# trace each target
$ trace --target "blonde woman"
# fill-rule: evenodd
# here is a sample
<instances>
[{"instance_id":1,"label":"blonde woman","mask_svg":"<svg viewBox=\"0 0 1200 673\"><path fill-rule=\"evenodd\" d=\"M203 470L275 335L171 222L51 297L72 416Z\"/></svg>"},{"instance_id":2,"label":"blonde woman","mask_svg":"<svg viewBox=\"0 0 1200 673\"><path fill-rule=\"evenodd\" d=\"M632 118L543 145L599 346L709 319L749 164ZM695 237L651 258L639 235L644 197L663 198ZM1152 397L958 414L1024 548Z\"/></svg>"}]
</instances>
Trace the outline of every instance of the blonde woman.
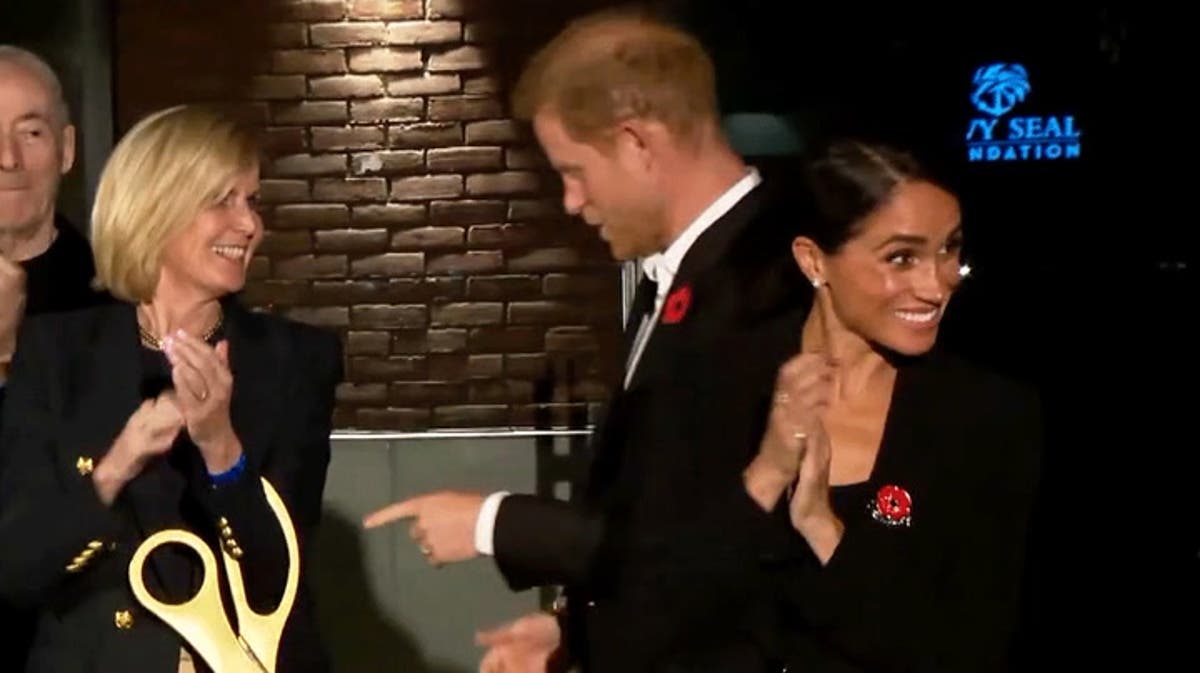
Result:
<instances>
[{"instance_id":1,"label":"blonde woman","mask_svg":"<svg viewBox=\"0 0 1200 673\"><path fill-rule=\"evenodd\" d=\"M302 550L318 520L327 465L334 388L341 376L341 347L334 334L241 308L234 296L244 285L249 262L263 235L258 211L259 165L253 136L217 112L199 107L178 107L156 113L137 124L118 144L102 174L93 214L92 239L98 282L122 303L27 321L11 371L0 442L0 597L41 611L27 671L173 672L204 667L175 632L139 606L126 580L131 554L146 537L163 528L188 528L215 549L235 547L252 607L272 610L282 594L289 562L280 527L265 500L258 477L267 477L283 497L297 530ZM281 644L278 671L323 671L328 669L303 580ZM148 588L161 600L180 602L195 593L199 573L194 556L168 548L154 553L145 573Z\"/></svg>"}]
</instances>

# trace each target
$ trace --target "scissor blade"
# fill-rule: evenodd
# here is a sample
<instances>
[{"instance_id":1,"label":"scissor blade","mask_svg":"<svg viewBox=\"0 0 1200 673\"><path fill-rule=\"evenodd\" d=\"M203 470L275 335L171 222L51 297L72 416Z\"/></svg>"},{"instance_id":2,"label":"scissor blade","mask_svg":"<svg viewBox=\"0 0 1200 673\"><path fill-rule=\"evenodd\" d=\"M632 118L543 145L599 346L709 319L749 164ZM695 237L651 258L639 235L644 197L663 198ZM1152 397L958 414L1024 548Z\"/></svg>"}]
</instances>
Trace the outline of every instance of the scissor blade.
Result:
<instances>
[{"instance_id":1,"label":"scissor blade","mask_svg":"<svg viewBox=\"0 0 1200 673\"><path fill-rule=\"evenodd\" d=\"M237 638L238 642L242 649L256 666L260 673L274 673L265 666L246 641L239 635Z\"/></svg>"}]
</instances>

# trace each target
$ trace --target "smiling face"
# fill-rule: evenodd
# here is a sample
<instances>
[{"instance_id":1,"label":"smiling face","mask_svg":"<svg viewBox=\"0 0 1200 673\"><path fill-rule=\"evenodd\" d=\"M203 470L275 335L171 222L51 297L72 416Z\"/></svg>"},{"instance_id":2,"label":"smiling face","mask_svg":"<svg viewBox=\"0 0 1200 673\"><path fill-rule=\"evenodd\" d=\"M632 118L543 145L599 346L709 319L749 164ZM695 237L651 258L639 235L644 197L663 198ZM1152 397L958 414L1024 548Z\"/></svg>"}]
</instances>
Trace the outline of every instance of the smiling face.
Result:
<instances>
[{"instance_id":1,"label":"smiling face","mask_svg":"<svg viewBox=\"0 0 1200 673\"><path fill-rule=\"evenodd\" d=\"M162 253L159 287L205 298L217 298L241 290L245 283L248 265L263 235L263 226L258 210L259 172L256 166L238 174L218 197L203 208L191 223L178 230L167 240Z\"/></svg>"},{"instance_id":2,"label":"smiling face","mask_svg":"<svg viewBox=\"0 0 1200 673\"><path fill-rule=\"evenodd\" d=\"M74 158L74 128L63 125L54 95L45 82L17 63L0 60L0 236L26 234L38 226L51 226L60 179L71 168Z\"/></svg>"},{"instance_id":3,"label":"smiling face","mask_svg":"<svg viewBox=\"0 0 1200 673\"><path fill-rule=\"evenodd\" d=\"M943 189L925 181L901 181L887 198L856 226L857 233L832 254L822 252L808 239L798 238L792 249L808 278L824 280L836 317L842 326L868 342L905 355L920 355L934 347L940 322L950 298L960 279L961 217L958 199Z\"/></svg>"}]
</instances>

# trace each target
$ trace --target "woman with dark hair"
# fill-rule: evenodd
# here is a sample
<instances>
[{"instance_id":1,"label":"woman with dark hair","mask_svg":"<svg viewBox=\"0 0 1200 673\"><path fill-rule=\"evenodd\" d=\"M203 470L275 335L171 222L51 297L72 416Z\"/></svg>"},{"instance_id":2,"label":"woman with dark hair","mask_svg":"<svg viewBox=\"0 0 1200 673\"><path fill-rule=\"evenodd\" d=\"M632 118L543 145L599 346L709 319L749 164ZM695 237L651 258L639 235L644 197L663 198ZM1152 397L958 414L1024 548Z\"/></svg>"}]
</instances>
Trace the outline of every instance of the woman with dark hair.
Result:
<instances>
[{"instance_id":1,"label":"woman with dark hair","mask_svg":"<svg viewBox=\"0 0 1200 673\"><path fill-rule=\"evenodd\" d=\"M962 275L960 208L954 194L929 176L910 155L884 146L841 140L824 147L805 167L805 183L810 201L803 233L791 242L796 263L813 287L813 302L802 331L800 353L780 368L769 426L758 454L744 474L748 493L766 511L786 500L792 530L776 588L782 598L782 658L793 671L989 671L1006 669L1008 645L1016 626L1027 528L1037 474L1041 439L1039 402L1029 390L936 349L938 327Z\"/></svg>"}]
</instances>

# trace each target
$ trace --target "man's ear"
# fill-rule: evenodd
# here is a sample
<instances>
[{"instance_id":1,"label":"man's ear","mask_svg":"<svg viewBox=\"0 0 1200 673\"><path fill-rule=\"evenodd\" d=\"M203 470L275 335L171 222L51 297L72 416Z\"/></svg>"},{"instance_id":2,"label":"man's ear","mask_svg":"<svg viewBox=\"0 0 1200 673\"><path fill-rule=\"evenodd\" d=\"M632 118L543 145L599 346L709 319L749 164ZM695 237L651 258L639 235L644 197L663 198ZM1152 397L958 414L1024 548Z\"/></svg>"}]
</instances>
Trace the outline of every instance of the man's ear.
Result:
<instances>
[{"instance_id":1,"label":"man's ear","mask_svg":"<svg viewBox=\"0 0 1200 673\"><path fill-rule=\"evenodd\" d=\"M76 129L74 125L69 124L62 129L60 144L60 173L63 175L67 174L72 168L75 162L76 152Z\"/></svg>"}]
</instances>

